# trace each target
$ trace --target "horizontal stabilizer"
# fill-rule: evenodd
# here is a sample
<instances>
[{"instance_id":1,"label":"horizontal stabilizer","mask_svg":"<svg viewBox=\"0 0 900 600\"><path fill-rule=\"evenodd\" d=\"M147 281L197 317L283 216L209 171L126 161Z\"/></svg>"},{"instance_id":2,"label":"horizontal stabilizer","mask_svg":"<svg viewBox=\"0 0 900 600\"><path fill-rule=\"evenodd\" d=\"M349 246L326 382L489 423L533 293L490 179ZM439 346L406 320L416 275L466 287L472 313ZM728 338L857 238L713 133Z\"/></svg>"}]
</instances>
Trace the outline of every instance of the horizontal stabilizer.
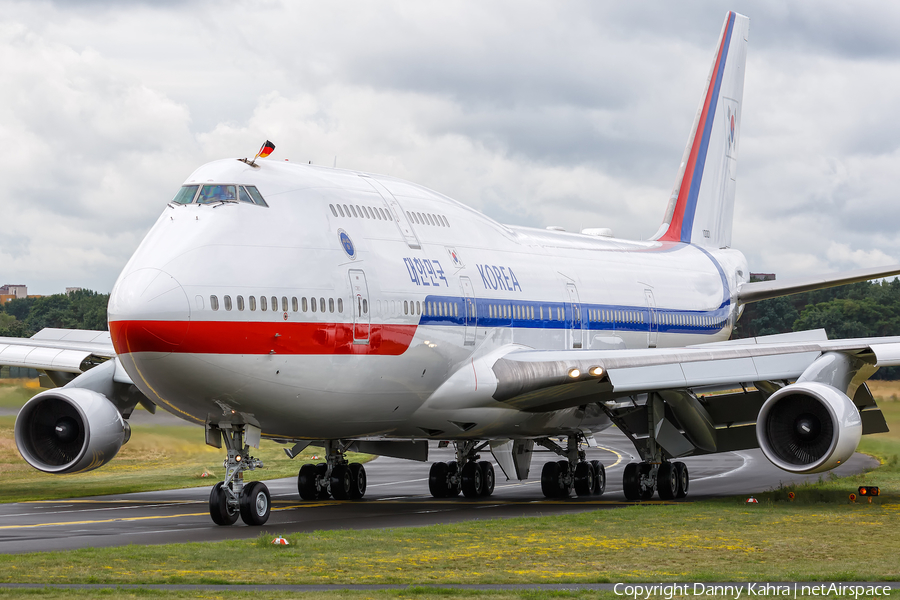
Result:
<instances>
[{"instance_id":1,"label":"horizontal stabilizer","mask_svg":"<svg viewBox=\"0 0 900 600\"><path fill-rule=\"evenodd\" d=\"M766 281L745 283L738 289L738 302L743 304L810 291L876 279L900 274L900 265L887 266L849 271L822 276L815 276L782 281Z\"/></svg>"}]
</instances>

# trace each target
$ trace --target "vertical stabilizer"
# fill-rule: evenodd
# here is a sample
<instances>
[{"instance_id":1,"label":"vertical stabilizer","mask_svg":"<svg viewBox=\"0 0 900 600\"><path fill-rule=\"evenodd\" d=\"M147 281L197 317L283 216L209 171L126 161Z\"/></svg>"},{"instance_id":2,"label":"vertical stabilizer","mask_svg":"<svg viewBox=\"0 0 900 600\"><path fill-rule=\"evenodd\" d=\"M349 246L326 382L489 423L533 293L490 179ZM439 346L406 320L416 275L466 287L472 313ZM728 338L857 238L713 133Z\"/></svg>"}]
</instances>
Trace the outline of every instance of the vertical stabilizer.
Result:
<instances>
[{"instance_id":1,"label":"vertical stabilizer","mask_svg":"<svg viewBox=\"0 0 900 600\"><path fill-rule=\"evenodd\" d=\"M718 248L731 246L732 223L745 65L749 26L749 18L730 11L726 17L706 86L681 163L679 173L669 201L663 222L653 239L690 243Z\"/></svg>"}]
</instances>

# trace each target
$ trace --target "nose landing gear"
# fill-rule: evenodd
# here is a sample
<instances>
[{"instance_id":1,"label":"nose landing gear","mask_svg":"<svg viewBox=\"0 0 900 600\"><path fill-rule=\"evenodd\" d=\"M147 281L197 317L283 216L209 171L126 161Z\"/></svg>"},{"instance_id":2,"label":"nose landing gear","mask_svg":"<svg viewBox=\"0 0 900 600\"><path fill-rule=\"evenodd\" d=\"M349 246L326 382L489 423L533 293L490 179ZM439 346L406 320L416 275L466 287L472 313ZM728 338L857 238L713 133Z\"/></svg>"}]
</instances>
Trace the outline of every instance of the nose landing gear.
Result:
<instances>
[{"instance_id":1,"label":"nose landing gear","mask_svg":"<svg viewBox=\"0 0 900 600\"><path fill-rule=\"evenodd\" d=\"M245 486L243 482L243 471L259 469L264 466L261 460L250 456L249 451L250 446L245 443L245 429L249 427L242 425L220 424L214 431L220 431L227 450L227 456L224 462L226 473L225 480L216 484L211 491L209 501L210 516L215 523L222 526L234 524L240 516L244 523L251 526L259 526L265 524L269 518L271 507L271 499L267 486L261 482L251 482ZM258 428L254 437L258 440Z\"/></svg>"}]
</instances>

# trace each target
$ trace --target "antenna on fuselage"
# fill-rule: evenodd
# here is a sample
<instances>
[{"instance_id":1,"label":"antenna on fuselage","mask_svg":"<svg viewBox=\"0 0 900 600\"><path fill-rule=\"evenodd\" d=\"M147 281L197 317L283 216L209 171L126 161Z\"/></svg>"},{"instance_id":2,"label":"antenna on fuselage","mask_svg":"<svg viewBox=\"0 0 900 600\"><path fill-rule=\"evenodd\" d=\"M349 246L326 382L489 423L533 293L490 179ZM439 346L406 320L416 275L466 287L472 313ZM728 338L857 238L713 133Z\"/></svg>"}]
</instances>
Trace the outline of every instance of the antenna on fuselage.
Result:
<instances>
[{"instance_id":1,"label":"antenna on fuselage","mask_svg":"<svg viewBox=\"0 0 900 600\"><path fill-rule=\"evenodd\" d=\"M265 158L269 156L275 149L275 145L270 141L266 140L265 142L252 160L242 159L238 159L253 167L258 167L255 163L257 158Z\"/></svg>"}]
</instances>

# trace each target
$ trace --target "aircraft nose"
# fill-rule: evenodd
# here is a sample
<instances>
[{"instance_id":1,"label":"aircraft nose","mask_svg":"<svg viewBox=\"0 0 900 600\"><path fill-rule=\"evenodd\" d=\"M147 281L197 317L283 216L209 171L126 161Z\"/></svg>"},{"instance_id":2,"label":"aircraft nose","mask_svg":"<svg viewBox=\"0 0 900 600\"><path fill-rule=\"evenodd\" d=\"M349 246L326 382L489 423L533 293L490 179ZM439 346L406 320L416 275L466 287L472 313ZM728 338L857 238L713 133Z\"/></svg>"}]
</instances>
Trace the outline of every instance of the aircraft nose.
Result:
<instances>
[{"instance_id":1,"label":"aircraft nose","mask_svg":"<svg viewBox=\"0 0 900 600\"><path fill-rule=\"evenodd\" d=\"M134 271L121 279L113 289L109 304L109 324L113 344L118 354L137 352L171 352L177 349L185 339L190 323L190 305L185 291L176 279L165 271L155 268L142 268Z\"/></svg>"}]
</instances>

